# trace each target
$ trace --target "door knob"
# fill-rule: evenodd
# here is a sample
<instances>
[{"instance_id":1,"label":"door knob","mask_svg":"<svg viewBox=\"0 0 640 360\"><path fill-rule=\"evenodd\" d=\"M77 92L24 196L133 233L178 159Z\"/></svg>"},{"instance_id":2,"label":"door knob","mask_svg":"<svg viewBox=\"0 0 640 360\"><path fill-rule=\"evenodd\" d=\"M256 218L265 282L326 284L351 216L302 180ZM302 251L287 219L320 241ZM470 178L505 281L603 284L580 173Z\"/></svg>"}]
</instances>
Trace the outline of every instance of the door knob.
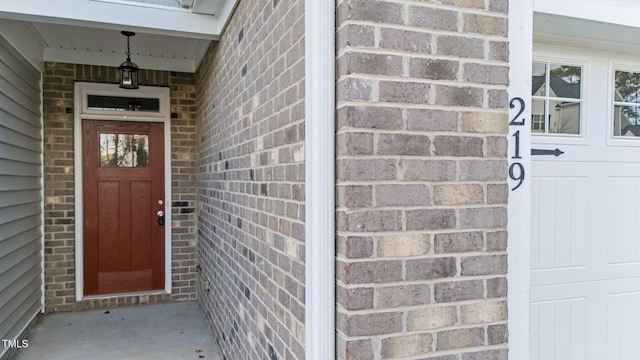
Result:
<instances>
[{"instance_id":1,"label":"door knob","mask_svg":"<svg viewBox=\"0 0 640 360\"><path fill-rule=\"evenodd\" d=\"M163 226L165 222L165 215L164 211L158 211L157 214L157 219L158 225Z\"/></svg>"}]
</instances>

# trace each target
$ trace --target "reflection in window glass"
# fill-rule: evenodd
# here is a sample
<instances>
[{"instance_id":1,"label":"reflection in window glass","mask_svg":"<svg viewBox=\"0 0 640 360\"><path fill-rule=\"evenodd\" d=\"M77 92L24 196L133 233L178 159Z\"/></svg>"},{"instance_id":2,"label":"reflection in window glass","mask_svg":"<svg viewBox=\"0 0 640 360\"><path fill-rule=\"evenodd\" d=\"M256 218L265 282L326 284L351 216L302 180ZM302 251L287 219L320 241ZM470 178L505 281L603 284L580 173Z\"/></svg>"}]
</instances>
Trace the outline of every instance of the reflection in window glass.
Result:
<instances>
[{"instance_id":1,"label":"reflection in window glass","mask_svg":"<svg viewBox=\"0 0 640 360\"><path fill-rule=\"evenodd\" d=\"M579 134L580 126L580 103L575 102L553 101L549 101L549 133L566 134Z\"/></svg>"},{"instance_id":2,"label":"reflection in window glass","mask_svg":"<svg viewBox=\"0 0 640 360\"><path fill-rule=\"evenodd\" d=\"M532 122L531 127L533 133L545 133L546 127L546 119L545 115L546 101L542 100L532 100Z\"/></svg>"},{"instance_id":3,"label":"reflection in window glass","mask_svg":"<svg viewBox=\"0 0 640 360\"><path fill-rule=\"evenodd\" d=\"M100 166L105 167L147 167L149 159L148 135L134 134L114 134L100 133Z\"/></svg>"},{"instance_id":4,"label":"reflection in window glass","mask_svg":"<svg viewBox=\"0 0 640 360\"><path fill-rule=\"evenodd\" d=\"M613 135L618 136L636 137L640 136L640 72L615 70L614 112Z\"/></svg>"},{"instance_id":5,"label":"reflection in window glass","mask_svg":"<svg viewBox=\"0 0 640 360\"><path fill-rule=\"evenodd\" d=\"M532 96L545 96L546 92L546 63L533 62L532 71Z\"/></svg>"},{"instance_id":6,"label":"reflection in window glass","mask_svg":"<svg viewBox=\"0 0 640 360\"><path fill-rule=\"evenodd\" d=\"M630 103L640 103L640 72L616 71L615 74L615 101Z\"/></svg>"},{"instance_id":7,"label":"reflection in window glass","mask_svg":"<svg viewBox=\"0 0 640 360\"><path fill-rule=\"evenodd\" d=\"M533 133L542 134L556 134L577 135L581 134L582 81L582 66L545 62L534 62L532 69L532 111L531 128Z\"/></svg>"},{"instance_id":8,"label":"reflection in window glass","mask_svg":"<svg viewBox=\"0 0 640 360\"><path fill-rule=\"evenodd\" d=\"M549 73L550 77L549 86L550 96L561 98L581 99L581 80L582 76L581 67L577 66L573 66L556 64L551 64Z\"/></svg>"}]
</instances>

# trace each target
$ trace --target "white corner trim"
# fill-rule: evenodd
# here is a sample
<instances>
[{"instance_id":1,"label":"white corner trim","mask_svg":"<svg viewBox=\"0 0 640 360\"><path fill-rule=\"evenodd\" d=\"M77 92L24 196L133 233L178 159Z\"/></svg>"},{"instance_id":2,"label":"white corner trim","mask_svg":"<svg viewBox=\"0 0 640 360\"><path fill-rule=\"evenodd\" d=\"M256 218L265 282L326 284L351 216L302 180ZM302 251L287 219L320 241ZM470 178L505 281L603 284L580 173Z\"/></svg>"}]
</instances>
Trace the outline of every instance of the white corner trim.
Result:
<instances>
[{"instance_id":1,"label":"white corner trim","mask_svg":"<svg viewBox=\"0 0 640 360\"><path fill-rule=\"evenodd\" d=\"M519 97L523 99L526 106L519 119L525 118L525 126L510 126L508 138L509 143L508 152L509 163L519 162L524 166L526 177L522 185L514 191L509 190L508 217L508 306L509 359L529 360L529 304L530 282L530 215L531 193L530 184L531 164L530 159L531 137L530 124L531 114L530 109L531 99L531 74L533 43L533 0L514 0L509 2L509 72L510 84L508 89L509 99ZM515 138L512 134L516 131L520 131L520 159L511 159L515 152ZM516 101L514 108L509 111L509 122L521 108ZM517 183L509 179L509 189L513 188Z\"/></svg>"},{"instance_id":2,"label":"white corner trim","mask_svg":"<svg viewBox=\"0 0 640 360\"><path fill-rule=\"evenodd\" d=\"M335 78L334 74L335 62L335 1L305 0L305 173L305 273L305 325L306 335L305 358L309 360L335 359L335 174L335 152L334 148L335 136L334 116L335 112Z\"/></svg>"},{"instance_id":3,"label":"white corner trim","mask_svg":"<svg viewBox=\"0 0 640 360\"><path fill-rule=\"evenodd\" d=\"M170 88L141 86L138 90L133 91L120 89L117 84L76 82L74 88L74 167L76 171L74 175L75 197L75 263L76 285L76 301L80 301L86 298L83 292L84 279L83 274L83 191L82 166L82 119L99 120L136 121L164 122L165 184L165 214L171 214L172 193L171 184L172 180L171 171L171 129L170 106ZM86 108L86 102L83 97L88 94L114 96L128 95L142 97L156 97L160 99L160 113L138 112L117 112L90 110ZM172 253L171 240L172 222L170 217L165 223L165 293L170 294L172 273L171 260ZM103 297L113 297L111 294Z\"/></svg>"},{"instance_id":4,"label":"white corner trim","mask_svg":"<svg viewBox=\"0 0 640 360\"><path fill-rule=\"evenodd\" d=\"M45 283L46 280L45 275L45 204L46 199L45 196L45 185L44 187L45 179L44 142L45 137L44 128L44 108L43 101L44 103L43 75L41 71L39 71L40 77L39 85L40 89L40 123L41 127L40 131L41 139L41 152L40 156L41 166L41 200L42 212L40 217L41 219L41 247L40 252L41 258L40 262L41 270L41 313L45 313L46 298L45 293L46 288Z\"/></svg>"}]
</instances>

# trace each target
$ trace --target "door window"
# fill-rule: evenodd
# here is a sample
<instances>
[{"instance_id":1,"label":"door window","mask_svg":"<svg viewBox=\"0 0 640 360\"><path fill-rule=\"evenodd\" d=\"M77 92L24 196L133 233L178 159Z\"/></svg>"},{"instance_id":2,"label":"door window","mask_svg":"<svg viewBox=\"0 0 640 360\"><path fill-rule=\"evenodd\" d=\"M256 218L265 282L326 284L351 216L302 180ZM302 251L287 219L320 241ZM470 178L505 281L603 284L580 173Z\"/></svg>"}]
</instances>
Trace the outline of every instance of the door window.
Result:
<instances>
[{"instance_id":1,"label":"door window","mask_svg":"<svg viewBox=\"0 0 640 360\"><path fill-rule=\"evenodd\" d=\"M583 100L582 87L583 71L582 66L550 62L535 61L532 68L532 134L541 134L580 135L582 126L582 104Z\"/></svg>"},{"instance_id":2,"label":"door window","mask_svg":"<svg viewBox=\"0 0 640 360\"><path fill-rule=\"evenodd\" d=\"M100 143L99 149L100 153L100 167L147 167L149 160L148 135L144 134L128 134L106 133L100 133L99 139Z\"/></svg>"}]
</instances>

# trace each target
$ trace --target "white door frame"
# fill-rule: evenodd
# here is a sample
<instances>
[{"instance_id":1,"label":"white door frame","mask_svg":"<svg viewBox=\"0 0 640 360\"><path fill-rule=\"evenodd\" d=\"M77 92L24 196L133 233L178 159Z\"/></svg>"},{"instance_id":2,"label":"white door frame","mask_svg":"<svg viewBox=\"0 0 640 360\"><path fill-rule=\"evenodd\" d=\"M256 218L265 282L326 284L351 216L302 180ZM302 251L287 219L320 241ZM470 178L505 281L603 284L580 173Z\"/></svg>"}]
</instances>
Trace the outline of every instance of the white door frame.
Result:
<instances>
[{"instance_id":1,"label":"white door frame","mask_svg":"<svg viewBox=\"0 0 640 360\"><path fill-rule=\"evenodd\" d=\"M510 175L518 179L522 175L519 171L524 170L524 180L521 186L514 190L510 190L508 208L508 275L508 305L509 359L526 360L530 358L529 348L530 344L529 327L530 261L530 228L531 184L529 175L531 167L530 149L531 145L530 111L531 99L531 83L533 40L533 0L511 0L509 4L509 70L510 84L508 88L509 100L513 106L509 111L509 121L524 119L524 126L510 125L508 137L508 162L514 174L507 174L510 189L514 188L519 182L511 179ZM519 130L518 145L514 135ZM514 158L517 149L520 158ZM517 98L522 99L523 109L520 102ZM515 118L521 109L522 113Z\"/></svg>"},{"instance_id":2,"label":"white door frame","mask_svg":"<svg viewBox=\"0 0 640 360\"><path fill-rule=\"evenodd\" d=\"M96 120L164 122L165 194L165 214L171 215L171 142L170 105L170 89L165 87L148 87L142 86L137 90L124 90L119 88L117 84L107 84L80 82L76 82L74 88L74 125L75 211L75 260L76 282L76 301L97 298L108 298L125 296L130 294L110 294L94 296L84 296L83 289L83 194L82 157L82 121L86 119ZM158 98L160 102L160 112L116 111L93 110L87 108L87 98L89 94L94 95L117 96L132 96L144 98ZM171 218L169 217L165 223L165 287L160 293L171 293ZM144 294L158 293L158 290L144 292Z\"/></svg>"}]
</instances>

